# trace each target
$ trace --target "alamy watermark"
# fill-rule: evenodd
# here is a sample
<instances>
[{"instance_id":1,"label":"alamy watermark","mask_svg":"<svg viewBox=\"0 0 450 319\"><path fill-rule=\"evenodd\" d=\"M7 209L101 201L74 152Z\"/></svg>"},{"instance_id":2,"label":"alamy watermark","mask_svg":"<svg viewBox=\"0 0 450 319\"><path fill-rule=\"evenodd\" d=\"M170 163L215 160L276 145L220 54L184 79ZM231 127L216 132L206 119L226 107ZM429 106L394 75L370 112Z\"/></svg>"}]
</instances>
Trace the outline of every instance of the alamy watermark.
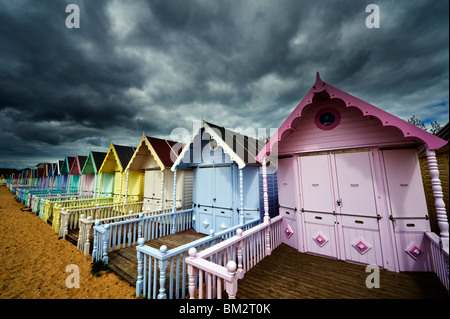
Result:
<instances>
[{"instance_id":1,"label":"alamy watermark","mask_svg":"<svg viewBox=\"0 0 450 319\"><path fill-rule=\"evenodd\" d=\"M67 28L71 29L74 28L80 28L80 10L78 5L74 4L69 4L68 6L67 4L65 11L66 13L70 13L66 18L65 23Z\"/></svg>"},{"instance_id":2,"label":"alamy watermark","mask_svg":"<svg viewBox=\"0 0 450 319\"><path fill-rule=\"evenodd\" d=\"M365 283L367 288L371 289L374 288L380 288L380 271L378 266L376 265L367 265L365 271L366 272L370 273L366 278Z\"/></svg>"},{"instance_id":3,"label":"alamy watermark","mask_svg":"<svg viewBox=\"0 0 450 319\"><path fill-rule=\"evenodd\" d=\"M65 272L70 273L65 282L66 283L66 287L70 289L73 288L80 288L80 273L79 266L75 264L70 264L66 266Z\"/></svg>"},{"instance_id":4,"label":"alamy watermark","mask_svg":"<svg viewBox=\"0 0 450 319\"><path fill-rule=\"evenodd\" d=\"M365 23L367 28L380 28L380 10L378 5L374 4L369 4L368 6L367 4L365 11L366 13L370 13L366 18Z\"/></svg>"}]
</instances>

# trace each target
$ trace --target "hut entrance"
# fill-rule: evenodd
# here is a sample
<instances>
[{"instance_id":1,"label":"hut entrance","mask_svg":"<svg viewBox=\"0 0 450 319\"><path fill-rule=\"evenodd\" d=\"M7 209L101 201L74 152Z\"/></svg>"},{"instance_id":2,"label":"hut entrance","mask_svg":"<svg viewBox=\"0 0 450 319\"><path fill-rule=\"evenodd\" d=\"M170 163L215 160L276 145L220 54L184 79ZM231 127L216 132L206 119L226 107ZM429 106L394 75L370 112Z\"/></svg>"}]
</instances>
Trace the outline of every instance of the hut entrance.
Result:
<instances>
[{"instance_id":1,"label":"hut entrance","mask_svg":"<svg viewBox=\"0 0 450 319\"><path fill-rule=\"evenodd\" d=\"M231 204L232 198L232 174L231 165L207 167L198 167L197 184L202 190L198 195L197 205L199 214L199 219L196 223L197 232L205 234L209 234L210 229L214 229L215 232L221 231L233 226L235 221L233 219L233 212Z\"/></svg>"},{"instance_id":2,"label":"hut entrance","mask_svg":"<svg viewBox=\"0 0 450 319\"><path fill-rule=\"evenodd\" d=\"M299 156L299 164L301 199L303 219L303 229L305 250L312 253L365 264L374 264L383 266L379 221L380 217L377 212L373 176L373 167L369 148L360 150L325 152Z\"/></svg>"}]
</instances>

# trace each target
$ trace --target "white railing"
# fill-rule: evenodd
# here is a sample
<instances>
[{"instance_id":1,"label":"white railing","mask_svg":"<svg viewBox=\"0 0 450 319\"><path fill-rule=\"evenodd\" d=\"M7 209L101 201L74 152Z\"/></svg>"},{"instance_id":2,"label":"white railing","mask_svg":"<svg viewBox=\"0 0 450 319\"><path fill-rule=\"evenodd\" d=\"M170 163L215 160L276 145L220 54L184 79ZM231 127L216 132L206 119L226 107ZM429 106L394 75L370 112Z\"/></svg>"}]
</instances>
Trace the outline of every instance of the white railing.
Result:
<instances>
[{"instance_id":1,"label":"white railing","mask_svg":"<svg viewBox=\"0 0 450 319\"><path fill-rule=\"evenodd\" d=\"M145 241L166 236L174 233L192 228L192 223L193 209L173 212L144 217L143 214L139 218L101 225L96 223L94 227L94 241L92 255L92 262L103 260L104 264L108 263L108 252L116 250L137 244L139 238L144 238Z\"/></svg>"},{"instance_id":2,"label":"white railing","mask_svg":"<svg viewBox=\"0 0 450 319\"><path fill-rule=\"evenodd\" d=\"M95 207L91 207L72 209L65 209L61 211L59 234L59 236L64 238L68 234L69 230L79 228L79 222L82 215L84 215L84 218L91 218L93 222L100 219L111 218L123 216L135 212L141 212L143 204L143 202L130 202L132 203L127 203L102 206L98 205Z\"/></svg>"},{"instance_id":3,"label":"white railing","mask_svg":"<svg viewBox=\"0 0 450 319\"><path fill-rule=\"evenodd\" d=\"M190 242L178 247L168 250L165 245L161 246L159 250L144 244L145 238L138 239L139 246L136 247L137 252L138 264L137 268L138 274L136 285L136 295L151 299L174 299L185 298L188 291L188 282L186 258L190 249L194 247L197 252L211 247L235 235L238 229L249 229L260 223L260 219L253 219L215 234L212 232L209 236Z\"/></svg>"},{"instance_id":4,"label":"white railing","mask_svg":"<svg viewBox=\"0 0 450 319\"><path fill-rule=\"evenodd\" d=\"M82 251L86 255L90 254L91 243L90 242L90 235L94 224L99 225L114 223L138 218L163 214L171 212L172 208L169 209L148 211L134 213L131 211L127 214L123 216L114 217L100 218L94 219L92 214L87 217L82 214L79 221L79 235L77 245L77 249Z\"/></svg>"},{"instance_id":5,"label":"white railing","mask_svg":"<svg viewBox=\"0 0 450 319\"><path fill-rule=\"evenodd\" d=\"M444 250L441 246L440 239L438 235L432 232L427 232L425 236L429 239L431 260L433 267L434 271L437 275L440 280L449 293L449 254L448 250Z\"/></svg>"},{"instance_id":6,"label":"white railing","mask_svg":"<svg viewBox=\"0 0 450 319\"><path fill-rule=\"evenodd\" d=\"M238 287L237 280L243 278L245 273L265 257L271 254L271 251L281 243L281 226L282 216L278 216L246 231L238 230L237 235L200 252L194 248L189 250L189 257L185 259L188 265L189 283L189 294L191 299L196 299L196 291L199 299L203 299L204 295L203 291L206 290L206 299L212 299L214 298L221 299L223 290L225 289L230 299L235 299Z\"/></svg>"}]
</instances>

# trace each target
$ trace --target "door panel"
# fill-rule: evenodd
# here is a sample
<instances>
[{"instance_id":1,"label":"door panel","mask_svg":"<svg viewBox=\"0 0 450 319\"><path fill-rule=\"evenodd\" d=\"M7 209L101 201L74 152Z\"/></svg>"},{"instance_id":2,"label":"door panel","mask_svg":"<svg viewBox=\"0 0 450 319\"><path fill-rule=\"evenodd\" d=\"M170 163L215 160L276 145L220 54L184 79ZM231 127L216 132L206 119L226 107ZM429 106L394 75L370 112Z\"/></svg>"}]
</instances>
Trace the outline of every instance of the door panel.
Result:
<instances>
[{"instance_id":1,"label":"door panel","mask_svg":"<svg viewBox=\"0 0 450 319\"><path fill-rule=\"evenodd\" d=\"M213 205L220 207L227 208L231 207L232 186L231 183L231 170L229 165L224 167L214 167L214 190Z\"/></svg>"},{"instance_id":2,"label":"door panel","mask_svg":"<svg viewBox=\"0 0 450 319\"><path fill-rule=\"evenodd\" d=\"M303 212L305 231L305 247L306 251L331 257L337 258L336 225L335 217L332 213L335 211L334 204L334 198L332 188L330 168L328 155L323 155L299 156L302 213Z\"/></svg>"},{"instance_id":3,"label":"door panel","mask_svg":"<svg viewBox=\"0 0 450 319\"><path fill-rule=\"evenodd\" d=\"M296 217L296 213L293 209L289 209L281 207L280 206L279 213L283 217L282 224L282 230L284 231L284 235L282 237L282 242L298 250L299 248L299 238L300 234L298 229Z\"/></svg>"},{"instance_id":4,"label":"door panel","mask_svg":"<svg viewBox=\"0 0 450 319\"><path fill-rule=\"evenodd\" d=\"M379 234L379 228L370 159L370 153L366 151L360 152L342 153L334 154L336 169L336 187L339 198L336 199L336 209L338 214L337 221L338 221L341 245L342 257L346 260L367 264L376 264L382 267L381 248L381 242Z\"/></svg>"},{"instance_id":5,"label":"door panel","mask_svg":"<svg viewBox=\"0 0 450 319\"><path fill-rule=\"evenodd\" d=\"M334 208L332 188L329 161L328 155L317 155L315 156L302 156L299 158L300 162L300 170L303 200L303 209L306 211L333 212Z\"/></svg>"},{"instance_id":6,"label":"door panel","mask_svg":"<svg viewBox=\"0 0 450 319\"><path fill-rule=\"evenodd\" d=\"M382 253L370 160L369 152L347 152L349 153L322 154L299 157L300 169L300 180L305 232L306 248L308 252L360 263L382 265Z\"/></svg>"},{"instance_id":7,"label":"door panel","mask_svg":"<svg viewBox=\"0 0 450 319\"><path fill-rule=\"evenodd\" d=\"M233 211L216 208L213 209L214 220L214 224L215 232L219 232L227 229L231 227L232 225L232 212Z\"/></svg>"},{"instance_id":8,"label":"door panel","mask_svg":"<svg viewBox=\"0 0 450 319\"><path fill-rule=\"evenodd\" d=\"M388 192L390 200L391 218L393 228L400 271L430 271L431 267L429 261L424 232L430 231L430 225L427 214L427 209L420 170L416 150L412 149L403 149L401 150L384 150L383 154Z\"/></svg>"},{"instance_id":9,"label":"door panel","mask_svg":"<svg viewBox=\"0 0 450 319\"><path fill-rule=\"evenodd\" d=\"M358 152L356 153L346 153L334 154L335 157L338 193L340 199L342 199L342 203L339 207L342 214L350 214L372 216L376 216L376 211L374 193L369 154L368 152Z\"/></svg>"},{"instance_id":10,"label":"door panel","mask_svg":"<svg viewBox=\"0 0 450 319\"><path fill-rule=\"evenodd\" d=\"M292 158L279 158L278 161L278 166L277 175L279 204L283 207L292 208L296 207L295 196L298 196L295 193L295 183L294 179L295 177L293 169L293 162Z\"/></svg>"},{"instance_id":11,"label":"door panel","mask_svg":"<svg viewBox=\"0 0 450 319\"><path fill-rule=\"evenodd\" d=\"M198 214L199 218L196 222L197 230L197 232L205 234L209 234L210 230L215 228L214 227L214 223L212 211L212 208L206 207L199 207L198 210Z\"/></svg>"},{"instance_id":12,"label":"door panel","mask_svg":"<svg viewBox=\"0 0 450 319\"><path fill-rule=\"evenodd\" d=\"M157 170L145 170L144 194L144 210L147 211L147 209L151 211L158 210L161 208L161 171Z\"/></svg>"},{"instance_id":13,"label":"door panel","mask_svg":"<svg viewBox=\"0 0 450 319\"><path fill-rule=\"evenodd\" d=\"M199 167L197 171L196 181L196 185L199 191L196 192L197 199L196 197L197 204L210 206L212 205L213 191L213 172L214 174L213 168L209 167Z\"/></svg>"}]
</instances>

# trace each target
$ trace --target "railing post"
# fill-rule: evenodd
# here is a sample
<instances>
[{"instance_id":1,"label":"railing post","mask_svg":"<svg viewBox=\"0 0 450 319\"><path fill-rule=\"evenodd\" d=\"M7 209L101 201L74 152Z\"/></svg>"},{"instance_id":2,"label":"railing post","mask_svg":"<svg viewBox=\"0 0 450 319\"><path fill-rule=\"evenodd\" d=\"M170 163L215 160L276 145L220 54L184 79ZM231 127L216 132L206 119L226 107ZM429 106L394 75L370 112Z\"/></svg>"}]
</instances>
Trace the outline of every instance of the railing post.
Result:
<instances>
[{"instance_id":1,"label":"railing post","mask_svg":"<svg viewBox=\"0 0 450 319\"><path fill-rule=\"evenodd\" d=\"M89 254L90 246L90 233L92 226L92 216L89 216L87 219L85 230L85 236L86 238L84 246L84 255L88 255Z\"/></svg>"},{"instance_id":2,"label":"railing post","mask_svg":"<svg viewBox=\"0 0 450 319\"><path fill-rule=\"evenodd\" d=\"M239 223L242 224L244 223L244 203L243 184L243 169L240 168L239 171L239 179L240 197L240 204L239 219Z\"/></svg>"},{"instance_id":3,"label":"railing post","mask_svg":"<svg viewBox=\"0 0 450 319\"><path fill-rule=\"evenodd\" d=\"M243 256L242 254L244 242L244 240L240 240L237 246L238 247L237 254L237 258L238 262L237 267L237 277L238 279L242 279L244 277L244 273L242 261ZM240 228L236 230L236 232L238 237L242 237L243 230Z\"/></svg>"},{"instance_id":4,"label":"railing post","mask_svg":"<svg viewBox=\"0 0 450 319\"><path fill-rule=\"evenodd\" d=\"M195 299L195 278L197 273L197 269L193 266L190 264L188 264L188 269L189 283L188 281L189 297L191 299ZM186 257L190 259L195 259L197 255L197 249L193 247L189 249L188 253L189 257Z\"/></svg>"},{"instance_id":5,"label":"railing post","mask_svg":"<svg viewBox=\"0 0 450 319\"><path fill-rule=\"evenodd\" d=\"M164 258L164 256L167 252L167 246L163 245L160 247L160 251L162 255L162 259L159 262L160 282L160 286L159 293L157 298L160 299L166 299L165 287L166 279L166 275L167 263L168 265L167 259Z\"/></svg>"},{"instance_id":6,"label":"railing post","mask_svg":"<svg viewBox=\"0 0 450 319\"><path fill-rule=\"evenodd\" d=\"M165 199L165 191L164 193L165 186L164 188L165 180L165 169L163 170L161 170L161 189L161 203L160 208L161 210L165 208L165 203L164 205Z\"/></svg>"},{"instance_id":7,"label":"railing post","mask_svg":"<svg viewBox=\"0 0 450 319\"><path fill-rule=\"evenodd\" d=\"M110 233L110 228L109 224L106 224L105 226L104 224L105 232L103 235L103 241L102 260L104 264L107 264L108 262L109 241Z\"/></svg>"},{"instance_id":8,"label":"railing post","mask_svg":"<svg viewBox=\"0 0 450 319\"><path fill-rule=\"evenodd\" d=\"M60 214L60 218L59 233L59 237L65 238L65 237L68 233L68 227L70 215L70 213L65 210L62 210Z\"/></svg>"},{"instance_id":9,"label":"railing post","mask_svg":"<svg viewBox=\"0 0 450 319\"><path fill-rule=\"evenodd\" d=\"M175 169L174 172L174 181L173 194L173 198L172 213L174 213L175 214L176 210L176 185L177 173L177 169ZM177 219L175 215L174 215L173 214L173 219L171 232L173 235L176 231L175 227L176 219Z\"/></svg>"},{"instance_id":10,"label":"railing post","mask_svg":"<svg viewBox=\"0 0 450 319\"><path fill-rule=\"evenodd\" d=\"M98 232L96 231L94 231L94 240L93 247L92 258L92 262L96 261L97 259L98 245L99 239ZM97 221L95 222L95 226L99 226L101 222Z\"/></svg>"},{"instance_id":11,"label":"railing post","mask_svg":"<svg viewBox=\"0 0 450 319\"><path fill-rule=\"evenodd\" d=\"M439 170L437 162L436 155L434 150L429 150L427 146L426 153L430 176L431 176L431 181L433 193L435 200L435 204L437 219L440 230L440 239L442 243L443 248L448 251L449 247L449 224L447 219L445 203L443 199L443 193L442 188L441 181L439 177Z\"/></svg>"},{"instance_id":12,"label":"railing post","mask_svg":"<svg viewBox=\"0 0 450 319\"><path fill-rule=\"evenodd\" d=\"M231 282L226 281L225 284L225 288L228 295L229 299L236 299L237 287L237 278L235 277L237 265L234 261L229 261L226 267L229 274L233 276L233 278Z\"/></svg>"},{"instance_id":13,"label":"railing post","mask_svg":"<svg viewBox=\"0 0 450 319\"><path fill-rule=\"evenodd\" d=\"M79 222L79 235L77 243L77 249L79 250L83 250L85 239L85 232L86 224L85 215L83 214L81 214Z\"/></svg>"},{"instance_id":14,"label":"railing post","mask_svg":"<svg viewBox=\"0 0 450 319\"><path fill-rule=\"evenodd\" d=\"M143 218L143 214L141 213L138 218L139 219L138 226L138 238L140 239L142 236L143 238L142 234ZM139 243L139 240L138 241Z\"/></svg>"},{"instance_id":15,"label":"railing post","mask_svg":"<svg viewBox=\"0 0 450 319\"><path fill-rule=\"evenodd\" d=\"M265 230L265 252L266 256L271 254L270 239L270 235L271 227L270 223L271 221L269 215L269 204L268 200L267 179L266 157L264 155L262 162L263 191L264 211L264 217L263 222L269 224L267 228Z\"/></svg>"},{"instance_id":16,"label":"railing post","mask_svg":"<svg viewBox=\"0 0 450 319\"><path fill-rule=\"evenodd\" d=\"M137 267L138 274L136 284L136 296L140 296L141 292L143 288L143 263L144 253L138 250L137 253L138 266ZM139 237L138 242L139 247L143 247L145 240L144 238L140 238Z\"/></svg>"}]
</instances>

